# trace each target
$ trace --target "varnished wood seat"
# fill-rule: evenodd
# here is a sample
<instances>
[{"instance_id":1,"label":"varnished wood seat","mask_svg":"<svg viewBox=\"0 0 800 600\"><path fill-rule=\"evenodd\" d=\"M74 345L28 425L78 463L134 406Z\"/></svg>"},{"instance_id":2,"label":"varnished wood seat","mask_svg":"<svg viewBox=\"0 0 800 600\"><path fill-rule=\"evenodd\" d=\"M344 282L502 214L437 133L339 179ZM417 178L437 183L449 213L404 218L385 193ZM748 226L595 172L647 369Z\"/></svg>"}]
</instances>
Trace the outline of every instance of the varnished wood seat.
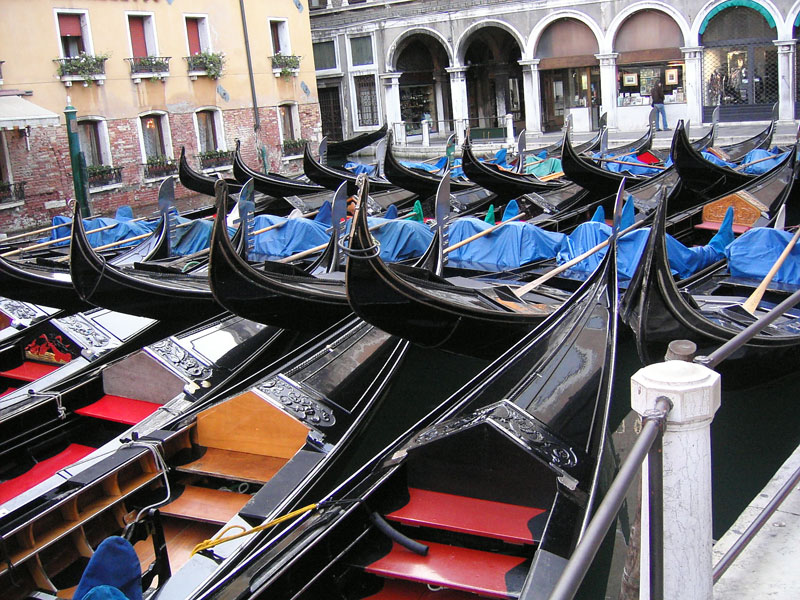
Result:
<instances>
[{"instance_id":1,"label":"varnished wood seat","mask_svg":"<svg viewBox=\"0 0 800 600\"><path fill-rule=\"evenodd\" d=\"M274 457L209 447L205 451L202 457L190 463L176 467L178 471L218 477L239 481L258 483L262 484L267 482L289 459Z\"/></svg>"},{"instance_id":2,"label":"varnished wood seat","mask_svg":"<svg viewBox=\"0 0 800 600\"><path fill-rule=\"evenodd\" d=\"M171 502L159 508L162 515L182 518L216 524L225 524L250 500L251 496L230 491L200 487L191 485L185 487L180 496Z\"/></svg>"}]
</instances>

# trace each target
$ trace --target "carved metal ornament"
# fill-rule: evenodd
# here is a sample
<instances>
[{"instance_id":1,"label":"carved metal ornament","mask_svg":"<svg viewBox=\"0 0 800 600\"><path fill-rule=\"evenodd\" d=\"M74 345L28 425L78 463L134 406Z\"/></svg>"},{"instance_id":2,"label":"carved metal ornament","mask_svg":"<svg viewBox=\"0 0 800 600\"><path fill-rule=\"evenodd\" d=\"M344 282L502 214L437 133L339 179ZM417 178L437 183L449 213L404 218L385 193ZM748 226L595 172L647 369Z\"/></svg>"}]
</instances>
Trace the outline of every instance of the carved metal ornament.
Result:
<instances>
[{"instance_id":1,"label":"carved metal ornament","mask_svg":"<svg viewBox=\"0 0 800 600\"><path fill-rule=\"evenodd\" d=\"M85 348L93 350L96 355L98 349L99 350L108 348L112 343L112 339L89 321L78 315L74 315L61 318L55 320L56 325L66 333L74 340L80 343Z\"/></svg>"},{"instance_id":2,"label":"carved metal ornament","mask_svg":"<svg viewBox=\"0 0 800 600\"><path fill-rule=\"evenodd\" d=\"M422 431L409 442L403 450L407 451L481 424L489 424L511 438L516 443L545 462L558 469L568 469L578 465L578 459L573 449L547 430L545 426L530 415L509 401L503 400L479 410L432 426Z\"/></svg>"},{"instance_id":3,"label":"carved metal ornament","mask_svg":"<svg viewBox=\"0 0 800 600\"><path fill-rule=\"evenodd\" d=\"M199 379L205 380L211 377L213 370L209 367L203 364L185 349L170 338L160 341L148 346L149 350L162 359L170 366L182 373L184 377L189 380Z\"/></svg>"},{"instance_id":4,"label":"carved metal ornament","mask_svg":"<svg viewBox=\"0 0 800 600\"><path fill-rule=\"evenodd\" d=\"M38 314L38 313L28 305L22 302L15 300L3 298L0 302L0 310L1 310L16 320L31 319L35 318Z\"/></svg>"}]
</instances>

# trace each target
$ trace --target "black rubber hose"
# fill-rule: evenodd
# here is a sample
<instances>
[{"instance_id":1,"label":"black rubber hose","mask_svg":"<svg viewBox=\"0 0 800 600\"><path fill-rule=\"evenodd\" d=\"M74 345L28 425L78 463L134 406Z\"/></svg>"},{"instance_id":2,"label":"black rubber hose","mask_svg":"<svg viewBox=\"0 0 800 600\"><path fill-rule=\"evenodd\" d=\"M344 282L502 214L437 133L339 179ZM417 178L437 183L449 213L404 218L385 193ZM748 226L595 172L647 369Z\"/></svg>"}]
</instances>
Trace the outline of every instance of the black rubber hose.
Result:
<instances>
[{"instance_id":1,"label":"black rubber hose","mask_svg":"<svg viewBox=\"0 0 800 600\"><path fill-rule=\"evenodd\" d=\"M426 556L429 550L428 546L414 540L393 528L380 514L373 512L370 515L370 519L375 526L383 533L392 540L400 545L413 552L422 556Z\"/></svg>"}]
</instances>

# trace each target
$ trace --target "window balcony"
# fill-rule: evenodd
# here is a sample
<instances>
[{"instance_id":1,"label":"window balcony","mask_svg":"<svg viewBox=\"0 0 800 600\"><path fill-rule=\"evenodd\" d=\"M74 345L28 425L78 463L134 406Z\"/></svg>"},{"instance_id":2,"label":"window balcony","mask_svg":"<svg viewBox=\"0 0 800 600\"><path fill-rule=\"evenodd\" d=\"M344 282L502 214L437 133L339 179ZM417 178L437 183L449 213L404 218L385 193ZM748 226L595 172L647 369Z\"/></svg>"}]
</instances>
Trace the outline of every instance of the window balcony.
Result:
<instances>
[{"instance_id":1,"label":"window balcony","mask_svg":"<svg viewBox=\"0 0 800 600\"><path fill-rule=\"evenodd\" d=\"M105 69L105 63L109 56L107 54L91 55L82 52L79 56L54 59L57 64L57 70L59 78L66 87L71 87L74 82L82 82L85 87L94 82L98 85L103 85L106 78Z\"/></svg>"},{"instance_id":2,"label":"window balcony","mask_svg":"<svg viewBox=\"0 0 800 600\"><path fill-rule=\"evenodd\" d=\"M280 76L286 78L298 75L301 56L291 55L276 54L270 57L272 62L273 72L276 77Z\"/></svg>"},{"instance_id":3,"label":"window balcony","mask_svg":"<svg viewBox=\"0 0 800 600\"><path fill-rule=\"evenodd\" d=\"M208 169L231 166L233 161L233 151L228 151L216 150L201 153L195 156L199 162L201 169Z\"/></svg>"},{"instance_id":4,"label":"window balcony","mask_svg":"<svg viewBox=\"0 0 800 600\"><path fill-rule=\"evenodd\" d=\"M142 79L158 80L162 81L169 76L169 62L171 57L144 56L146 57L140 57L126 58L125 60L129 63L131 72L131 78L134 83L140 83Z\"/></svg>"},{"instance_id":5,"label":"window balcony","mask_svg":"<svg viewBox=\"0 0 800 600\"><path fill-rule=\"evenodd\" d=\"M86 168L89 188L95 188L118 184L122 182L122 167L114 167L107 165L91 165Z\"/></svg>"},{"instance_id":6,"label":"window balcony","mask_svg":"<svg viewBox=\"0 0 800 600\"><path fill-rule=\"evenodd\" d=\"M168 177L177 173L177 164L175 160L167 157L152 157L143 165L144 169L144 175L146 179L155 179Z\"/></svg>"},{"instance_id":7,"label":"window balcony","mask_svg":"<svg viewBox=\"0 0 800 600\"><path fill-rule=\"evenodd\" d=\"M191 80L195 80L201 76L207 77L210 79L218 79L222 75L224 64L224 57L223 53L204 52L188 57L184 57L187 62L188 74Z\"/></svg>"},{"instance_id":8,"label":"window balcony","mask_svg":"<svg viewBox=\"0 0 800 600\"><path fill-rule=\"evenodd\" d=\"M24 190L26 183L25 181L10 183L12 182L6 182L0 181L0 205L10 203L20 202L24 200L25 196Z\"/></svg>"},{"instance_id":9,"label":"window balcony","mask_svg":"<svg viewBox=\"0 0 800 600\"><path fill-rule=\"evenodd\" d=\"M302 155L308 140L300 138L302 139L290 139L284 140L282 145L283 151L283 156L295 156Z\"/></svg>"}]
</instances>

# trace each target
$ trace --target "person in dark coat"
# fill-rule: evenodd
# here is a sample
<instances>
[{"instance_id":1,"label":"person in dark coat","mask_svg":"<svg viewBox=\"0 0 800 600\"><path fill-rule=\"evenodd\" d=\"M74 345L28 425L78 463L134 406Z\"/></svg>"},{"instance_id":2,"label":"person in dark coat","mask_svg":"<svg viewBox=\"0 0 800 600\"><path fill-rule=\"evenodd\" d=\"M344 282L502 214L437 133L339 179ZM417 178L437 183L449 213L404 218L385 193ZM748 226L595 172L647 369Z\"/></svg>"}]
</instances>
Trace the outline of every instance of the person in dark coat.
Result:
<instances>
[{"instance_id":1,"label":"person in dark coat","mask_svg":"<svg viewBox=\"0 0 800 600\"><path fill-rule=\"evenodd\" d=\"M657 79L651 91L651 105L656 108L657 113L656 116L656 131L668 130L666 114L664 103L664 98L665 96L663 87L660 79ZM663 124L663 128L658 128L659 116L661 116Z\"/></svg>"}]
</instances>

